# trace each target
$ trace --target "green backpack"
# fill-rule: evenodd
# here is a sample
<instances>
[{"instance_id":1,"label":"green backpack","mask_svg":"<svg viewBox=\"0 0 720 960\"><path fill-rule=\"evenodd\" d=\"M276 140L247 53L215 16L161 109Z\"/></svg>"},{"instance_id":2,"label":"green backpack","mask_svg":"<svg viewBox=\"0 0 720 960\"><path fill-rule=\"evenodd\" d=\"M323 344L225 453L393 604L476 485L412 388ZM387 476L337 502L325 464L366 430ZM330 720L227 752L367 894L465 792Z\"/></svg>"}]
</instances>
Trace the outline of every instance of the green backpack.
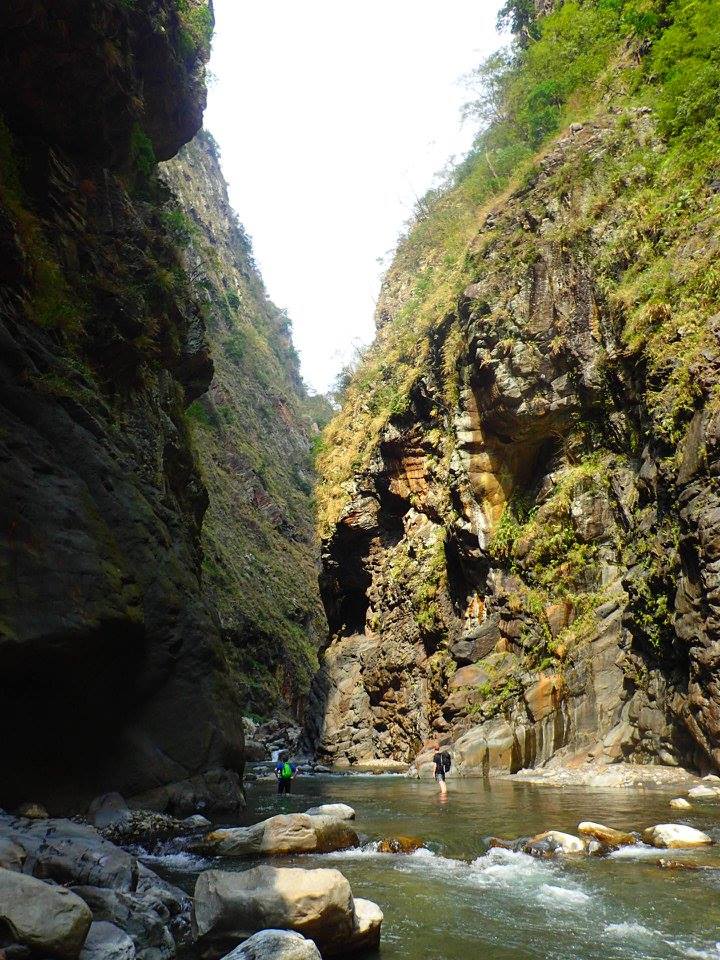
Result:
<instances>
[{"instance_id":1,"label":"green backpack","mask_svg":"<svg viewBox=\"0 0 720 960\"><path fill-rule=\"evenodd\" d=\"M293 775L292 767L288 761L284 761L281 773L281 779L291 779Z\"/></svg>"}]
</instances>

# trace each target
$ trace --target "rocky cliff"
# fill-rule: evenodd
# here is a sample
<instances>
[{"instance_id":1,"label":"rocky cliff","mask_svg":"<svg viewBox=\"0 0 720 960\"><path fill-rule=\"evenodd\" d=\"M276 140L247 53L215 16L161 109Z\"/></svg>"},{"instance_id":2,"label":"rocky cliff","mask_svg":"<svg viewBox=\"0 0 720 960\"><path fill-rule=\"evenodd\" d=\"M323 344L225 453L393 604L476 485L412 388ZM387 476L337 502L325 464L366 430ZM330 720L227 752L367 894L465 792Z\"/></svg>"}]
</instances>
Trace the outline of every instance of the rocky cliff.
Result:
<instances>
[{"instance_id":1,"label":"rocky cliff","mask_svg":"<svg viewBox=\"0 0 720 960\"><path fill-rule=\"evenodd\" d=\"M72 808L107 788L131 795L217 767L242 770L244 688L239 674L252 660L237 639L241 630L256 628L247 606L272 603L272 574L243 594L239 565L277 557L281 537L298 568L287 574L288 592L273 622L297 640L296 623L312 624L317 613L309 578L307 442L297 412L301 395L284 321L266 301L241 231L232 221L213 152L204 139L166 175L188 203L184 214L156 169L195 134L201 122L213 9L203 0L62 0L54 4L19 0L0 9L0 339L0 518L2 569L0 625L0 695L6 715L0 805L9 807L31 797L56 810ZM270 435L268 468L283 454L295 485L278 496L272 482L261 481L263 426ZM230 375L230 339L239 358L246 336L269 378L263 399L245 358ZM310 642L274 678L299 691L312 656ZM203 418L229 421L245 415L244 437L218 426L215 440L203 440ZM229 515L245 526L229 546L218 543ZM218 372L210 402L196 406L213 378L213 352ZM217 259L208 267L202 247L215 242ZM214 501L203 540L202 525L210 489ZM206 586L200 573L204 549L210 577ZM199 466L192 435L207 462Z\"/></svg>"},{"instance_id":2,"label":"rocky cliff","mask_svg":"<svg viewBox=\"0 0 720 960\"><path fill-rule=\"evenodd\" d=\"M270 302L254 261L249 241L230 206L216 147L211 137L203 132L163 169L163 176L180 202L173 229L183 246L188 271L200 295L215 373L209 391L190 406L188 416L210 502L202 532L204 582L213 608L218 612L231 681L240 691L245 710L264 718L279 714L301 717L312 677L318 668L316 651L328 631L317 585L318 552L311 502L314 479L310 439L328 417L321 398L314 398L314 410L300 378L288 316Z\"/></svg>"},{"instance_id":3,"label":"rocky cliff","mask_svg":"<svg viewBox=\"0 0 720 960\"><path fill-rule=\"evenodd\" d=\"M322 589L332 633L314 689L312 732L320 757L349 765L381 759L412 760L434 739L453 744L458 770L517 770L557 760L684 764L715 770L720 765L717 672L720 542L718 379L720 340L717 252L720 200L717 172L717 4L565 2L531 24L533 41L494 58L481 70L485 91L477 109L492 121L445 190L425 199L387 277L379 306L377 341L356 372L339 415L326 431L318 496L323 547Z\"/></svg>"}]
</instances>

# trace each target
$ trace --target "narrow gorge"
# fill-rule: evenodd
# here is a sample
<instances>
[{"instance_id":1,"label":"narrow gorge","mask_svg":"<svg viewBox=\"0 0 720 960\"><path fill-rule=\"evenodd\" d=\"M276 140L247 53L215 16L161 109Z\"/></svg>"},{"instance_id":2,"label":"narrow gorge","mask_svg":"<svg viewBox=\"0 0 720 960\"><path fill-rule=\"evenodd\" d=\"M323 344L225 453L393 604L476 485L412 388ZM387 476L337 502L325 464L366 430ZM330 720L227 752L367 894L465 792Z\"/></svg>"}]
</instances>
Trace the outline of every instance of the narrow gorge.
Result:
<instances>
[{"instance_id":1,"label":"narrow gorge","mask_svg":"<svg viewBox=\"0 0 720 960\"><path fill-rule=\"evenodd\" d=\"M411 48L414 34L378 6L301 6L311 19L297 37L284 4L258 46L273 80L224 91L224 110L205 116L215 23L258 29L259 10L222 0L10 0L0 7L0 693L6 720L0 755L0 960L317 960L355 955L393 960L637 960L719 959L720 697L720 0L499 0L484 28L498 49L467 78L472 145L417 202L383 277L372 338L325 395L307 387L289 312L273 303L242 220L253 190L281 223L289 193L305 193L319 222L296 217L314 267L303 281L352 343L351 312L363 298L349 262L366 225L342 206L362 184L342 168L345 196L335 196L335 173L355 150L372 178L363 132L373 93L349 82L351 40L378 70L388 36ZM273 168L263 185L241 177L213 117L232 117L234 136L259 104L264 132L282 129L282 147L248 135L240 147ZM322 189L343 212L344 237L333 234L300 156L323 168ZM340 279L311 243L324 231L349 264ZM345 130L340 113L353 113L352 138L325 157L321 132ZM372 158L389 163L394 147L373 115ZM453 63L468 7L455 0L449 20ZM380 91L400 129L400 49L392 88ZM288 36L307 58L301 78L281 56ZM308 272L295 240L284 268L295 277ZM406 2L419 38L430 28L421 4ZM316 317L315 335L331 366L331 336ZM425 122L435 106L409 99ZM272 289L278 266L261 257Z\"/></svg>"}]
</instances>

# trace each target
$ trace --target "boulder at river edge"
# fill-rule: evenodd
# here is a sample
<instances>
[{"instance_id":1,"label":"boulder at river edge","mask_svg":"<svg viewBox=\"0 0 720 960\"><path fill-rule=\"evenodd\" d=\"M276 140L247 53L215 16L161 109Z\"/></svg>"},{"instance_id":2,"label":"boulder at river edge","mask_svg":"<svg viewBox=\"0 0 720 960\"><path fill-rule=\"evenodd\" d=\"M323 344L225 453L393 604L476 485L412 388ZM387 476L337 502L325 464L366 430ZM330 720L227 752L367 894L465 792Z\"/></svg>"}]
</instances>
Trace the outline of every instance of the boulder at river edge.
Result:
<instances>
[{"instance_id":1,"label":"boulder at river edge","mask_svg":"<svg viewBox=\"0 0 720 960\"><path fill-rule=\"evenodd\" d=\"M135 944L130 936L113 923L106 921L98 921L92 923L80 955L80 960L135 960L136 954Z\"/></svg>"},{"instance_id":2,"label":"boulder at river edge","mask_svg":"<svg viewBox=\"0 0 720 960\"><path fill-rule=\"evenodd\" d=\"M270 928L291 929L313 940L324 957L343 956L379 943L383 914L375 905L365 901L355 902L347 879L336 869L276 868L262 865L239 874L212 870L201 873L196 882L193 925L204 957L217 959L229 947L261 930Z\"/></svg>"},{"instance_id":3,"label":"boulder at river edge","mask_svg":"<svg viewBox=\"0 0 720 960\"><path fill-rule=\"evenodd\" d=\"M714 842L708 835L694 828L680 824L658 824L643 831L643 840L658 848L689 848L710 845Z\"/></svg>"},{"instance_id":4,"label":"boulder at river edge","mask_svg":"<svg viewBox=\"0 0 720 960\"><path fill-rule=\"evenodd\" d=\"M307 814L276 815L250 827L229 828L215 830L193 844L192 849L201 853L219 856L285 855L295 853L325 853L358 846L359 840L356 832L343 820L325 816L311 816Z\"/></svg>"},{"instance_id":5,"label":"boulder at river edge","mask_svg":"<svg viewBox=\"0 0 720 960\"><path fill-rule=\"evenodd\" d=\"M688 792L688 797L695 799L712 800L716 801L720 800L720 789L716 787L710 786L703 784L692 787Z\"/></svg>"},{"instance_id":6,"label":"boulder at river edge","mask_svg":"<svg viewBox=\"0 0 720 960\"><path fill-rule=\"evenodd\" d=\"M49 885L33 877L0 868L0 927L5 926L11 931L11 936L20 944L28 947L35 952L67 960L75 960L79 954L89 930L92 920L91 911L81 898L63 887Z\"/></svg>"},{"instance_id":7,"label":"boulder at river edge","mask_svg":"<svg viewBox=\"0 0 720 960\"><path fill-rule=\"evenodd\" d=\"M226 956L223 960L321 960L321 955L314 942L293 931L283 930L263 930L250 938Z\"/></svg>"}]
</instances>

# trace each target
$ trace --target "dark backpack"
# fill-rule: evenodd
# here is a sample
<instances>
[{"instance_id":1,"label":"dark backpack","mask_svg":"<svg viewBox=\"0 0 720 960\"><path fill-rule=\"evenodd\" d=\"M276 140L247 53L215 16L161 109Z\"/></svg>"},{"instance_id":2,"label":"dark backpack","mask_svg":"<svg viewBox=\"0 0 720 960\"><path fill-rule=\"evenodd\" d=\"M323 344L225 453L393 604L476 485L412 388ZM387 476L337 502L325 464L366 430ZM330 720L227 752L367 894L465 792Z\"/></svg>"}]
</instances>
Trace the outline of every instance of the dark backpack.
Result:
<instances>
[{"instance_id":1,"label":"dark backpack","mask_svg":"<svg viewBox=\"0 0 720 960\"><path fill-rule=\"evenodd\" d=\"M451 756L447 751L443 751L440 755L442 769L444 773L448 773L451 768Z\"/></svg>"}]
</instances>

